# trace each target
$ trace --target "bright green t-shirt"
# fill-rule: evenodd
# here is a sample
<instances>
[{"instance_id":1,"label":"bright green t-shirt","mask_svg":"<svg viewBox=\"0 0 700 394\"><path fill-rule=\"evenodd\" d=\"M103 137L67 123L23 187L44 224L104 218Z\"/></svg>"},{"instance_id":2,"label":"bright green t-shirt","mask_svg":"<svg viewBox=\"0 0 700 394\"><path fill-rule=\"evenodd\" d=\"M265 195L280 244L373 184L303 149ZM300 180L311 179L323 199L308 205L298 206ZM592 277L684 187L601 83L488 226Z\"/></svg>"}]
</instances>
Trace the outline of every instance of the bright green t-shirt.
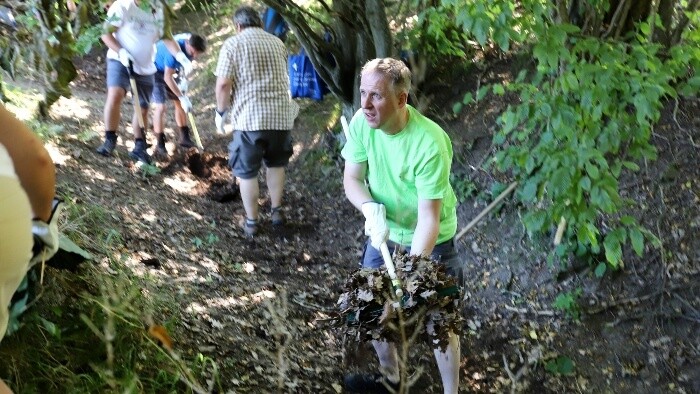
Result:
<instances>
[{"instance_id":1,"label":"bright green t-shirt","mask_svg":"<svg viewBox=\"0 0 700 394\"><path fill-rule=\"evenodd\" d=\"M409 120L405 128L397 134L391 136L369 126L361 110L356 113L350 123L347 141L342 150L341 154L346 161L357 163L368 162L367 180L373 200L385 204L390 233L389 240L404 245L410 245L417 222L419 200L442 199L438 244L447 241L455 235L457 226L456 209L456 197L449 181L453 152L451 142L448 136L440 126L420 113L412 107L408 106Z\"/></svg>"}]
</instances>

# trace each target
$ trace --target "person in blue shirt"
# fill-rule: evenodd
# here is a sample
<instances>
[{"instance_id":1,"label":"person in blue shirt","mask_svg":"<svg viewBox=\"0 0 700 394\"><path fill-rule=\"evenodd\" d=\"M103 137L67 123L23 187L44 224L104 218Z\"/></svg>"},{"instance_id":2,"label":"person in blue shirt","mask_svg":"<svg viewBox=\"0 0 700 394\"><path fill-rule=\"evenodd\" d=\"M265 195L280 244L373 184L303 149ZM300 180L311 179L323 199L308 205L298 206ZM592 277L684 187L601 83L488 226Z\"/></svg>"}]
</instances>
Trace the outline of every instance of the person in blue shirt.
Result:
<instances>
[{"instance_id":1,"label":"person in blue shirt","mask_svg":"<svg viewBox=\"0 0 700 394\"><path fill-rule=\"evenodd\" d=\"M192 105L187 95L187 75L190 70L183 70L182 66L168 50L163 41L159 41L156 45L155 59L154 63L156 67L155 82L151 100L155 103L153 118L153 126L157 139L155 155L161 157L167 157L168 153L165 144L166 140L164 131L165 125L165 106L166 100L172 101L175 108L175 120L179 130L179 145L184 148L195 146L190 137L190 130L187 124L187 113L192 110ZM187 33L181 33L173 37L189 60L196 59L206 51L207 44L205 39L199 35Z\"/></svg>"}]
</instances>

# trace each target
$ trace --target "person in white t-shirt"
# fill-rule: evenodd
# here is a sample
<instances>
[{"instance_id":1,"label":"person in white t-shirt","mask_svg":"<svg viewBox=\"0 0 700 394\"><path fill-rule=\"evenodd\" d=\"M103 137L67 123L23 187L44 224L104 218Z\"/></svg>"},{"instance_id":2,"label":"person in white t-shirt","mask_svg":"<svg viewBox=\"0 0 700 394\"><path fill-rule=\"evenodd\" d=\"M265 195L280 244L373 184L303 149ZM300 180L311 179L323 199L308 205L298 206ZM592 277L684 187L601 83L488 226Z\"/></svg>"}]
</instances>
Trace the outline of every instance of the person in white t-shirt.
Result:
<instances>
[{"instance_id":1,"label":"person in white t-shirt","mask_svg":"<svg viewBox=\"0 0 700 394\"><path fill-rule=\"evenodd\" d=\"M52 212L52 203L55 191L55 168L50 156L37 136L33 133L0 103L0 203L0 342L5 334L9 318L8 309L13 295L30 267L33 245L33 227L44 227L38 230L45 235L41 238L48 250L44 256L48 260L58 248L57 234L46 231ZM9 393L13 391L0 379L0 393Z\"/></svg>"},{"instance_id":2,"label":"person in white t-shirt","mask_svg":"<svg viewBox=\"0 0 700 394\"><path fill-rule=\"evenodd\" d=\"M151 164L151 158L147 151L145 131L148 127L147 116L150 100L154 84L154 75L156 71L154 60L156 42L163 39L167 48L183 67L185 74L190 73L193 65L174 40L170 28L169 18L163 9L161 2L156 0L117 0L108 8L105 32L101 38L109 49L107 53L107 97L104 109L105 141L96 151L101 155L110 156L116 146L121 104L127 92L131 89L130 76L135 80L142 114L133 111L132 126L135 141L134 148L129 154L132 159ZM143 127L139 127L139 116L143 121Z\"/></svg>"}]
</instances>

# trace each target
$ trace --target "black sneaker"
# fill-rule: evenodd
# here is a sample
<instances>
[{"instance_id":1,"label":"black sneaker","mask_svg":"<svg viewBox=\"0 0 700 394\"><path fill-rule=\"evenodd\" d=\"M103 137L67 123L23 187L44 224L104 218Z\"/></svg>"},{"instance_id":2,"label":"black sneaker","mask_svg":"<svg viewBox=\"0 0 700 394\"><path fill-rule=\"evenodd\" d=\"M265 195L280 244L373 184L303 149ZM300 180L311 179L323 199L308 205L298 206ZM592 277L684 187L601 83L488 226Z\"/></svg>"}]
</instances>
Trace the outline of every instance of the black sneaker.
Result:
<instances>
[{"instance_id":1,"label":"black sneaker","mask_svg":"<svg viewBox=\"0 0 700 394\"><path fill-rule=\"evenodd\" d=\"M271 219L272 225L276 226L280 226L284 225L285 221L285 219L283 211L282 212L282 207L275 207L277 208L272 208L271 213Z\"/></svg>"},{"instance_id":2,"label":"black sneaker","mask_svg":"<svg viewBox=\"0 0 700 394\"><path fill-rule=\"evenodd\" d=\"M400 383L395 383L391 382L383 375L379 373L373 374L353 374L345 376L344 381L345 389L350 392L359 393L388 393L397 392L400 386Z\"/></svg>"},{"instance_id":3,"label":"black sneaker","mask_svg":"<svg viewBox=\"0 0 700 394\"><path fill-rule=\"evenodd\" d=\"M180 147L185 148L190 148L195 146L194 142L191 139L190 135L189 128L181 128L180 133L180 141L179 143Z\"/></svg>"},{"instance_id":4,"label":"black sneaker","mask_svg":"<svg viewBox=\"0 0 700 394\"><path fill-rule=\"evenodd\" d=\"M111 156L116 146L116 139L106 138L103 144L99 147L96 150L97 153L104 156Z\"/></svg>"},{"instance_id":5,"label":"black sneaker","mask_svg":"<svg viewBox=\"0 0 700 394\"><path fill-rule=\"evenodd\" d=\"M147 151L147 147L145 141L139 139L135 141L134 149L128 153L130 157L135 160L140 161L146 164L151 164L151 158Z\"/></svg>"}]
</instances>

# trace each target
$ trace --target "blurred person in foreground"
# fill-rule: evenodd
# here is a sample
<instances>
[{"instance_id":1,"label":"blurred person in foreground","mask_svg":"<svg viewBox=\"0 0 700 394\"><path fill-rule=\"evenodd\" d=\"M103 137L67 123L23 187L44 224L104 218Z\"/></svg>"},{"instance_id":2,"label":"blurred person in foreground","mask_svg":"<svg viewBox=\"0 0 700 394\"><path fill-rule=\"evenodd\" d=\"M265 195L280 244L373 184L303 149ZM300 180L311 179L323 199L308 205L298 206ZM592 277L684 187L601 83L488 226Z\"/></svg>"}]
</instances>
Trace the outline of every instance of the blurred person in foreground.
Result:
<instances>
[{"instance_id":1,"label":"blurred person in foreground","mask_svg":"<svg viewBox=\"0 0 700 394\"><path fill-rule=\"evenodd\" d=\"M0 134L0 342L6 333L9 316L8 308L15 292L31 266L42 260L47 260L58 250L58 234L55 225L50 225L53 213L53 202L55 191L55 168L51 158L39 138L0 103L0 123L2 127ZM0 379L0 393L9 393L13 391ZM40 249L33 253L36 236Z\"/></svg>"}]
</instances>

